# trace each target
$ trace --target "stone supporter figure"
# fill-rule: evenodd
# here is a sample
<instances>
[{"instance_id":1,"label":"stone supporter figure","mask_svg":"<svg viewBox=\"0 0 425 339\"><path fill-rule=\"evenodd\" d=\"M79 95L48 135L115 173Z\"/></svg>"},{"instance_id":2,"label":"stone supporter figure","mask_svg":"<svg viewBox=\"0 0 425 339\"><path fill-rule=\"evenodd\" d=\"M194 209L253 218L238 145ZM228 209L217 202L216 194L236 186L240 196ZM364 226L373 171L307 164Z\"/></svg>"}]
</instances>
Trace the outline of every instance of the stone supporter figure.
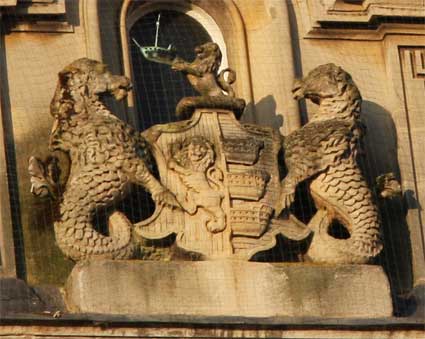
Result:
<instances>
[{"instance_id":1,"label":"stone supporter figure","mask_svg":"<svg viewBox=\"0 0 425 339\"><path fill-rule=\"evenodd\" d=\"M315 68L303 79L296 82L293 91L295 99L306 98L319 105L318 111L307 124L283 138L282 144L285 154L285 163L288 173L281 183L281 197L277 209L277 213L291 205L297 184L303 181L310 180L309 189L318 211L308 225L315 232L306 257L316 262L339 263L367 263L381 251L382 245L380 234L380 218L370 189L357 163L357 157L362 146L362 140L365 129L361 119L361 95L350 75L341 68L333 64L327 64ZM339 222L348 233L347 239L339 239L329 233L333 222Z\"/></svg>"},{"instance_id":2,"label":"stone supporter figure","mask_svg":"<svg viewBox=\"0 0 425 339\"><path fill-rule=\"evenodd\" d=\"M172 70L183 72L192 86L201 95L196 97L185 97L177 104L176 111L176 115L183 118L189 117L196 107L213 108L220 107L224 109L228 109L233 110L236 116L240 117L245 107L245 102L243 99L235 98L235 92L231 86L236 80L236 72L228 68L218 72L221 64L222 55L218 45L212 42L208 42L195 48L196 57L194 61L190 63L176 57L172 64ZM227 80L225 78L225 73L229 74Z\"/></svg>"},{"instance_id":3,"label":"stone supporter figure","mask_svg":"<svg viewBox=\"0 0 425 339\"><path fill-rule=\"evenodd\" d=\"M59 73L58 85L51 103L51 113L55 120L50 137L50 150L64 152L70 156L71 168L60 206L60 219L54 224L57 244L66 256L74 260L80 260L88 258L119 259L127 259L133 256L136 248L132 239L132 224L121 212L114 212L109 219L109 236L102 235L93 228L92 221L98 209L110 206L125 196L131 183L141 185L152 194L152 198L159 204L178 206L176 199L150 172L146 163L147 145L138 133L115 116L100 102L99 95L112 94L116 100L124 99L131 87L130 82L126 77L112 75L102 63L85 58L74 61Z\"/></svg>"},{"instance_id":4,"label":"stone supporter figure","mask_svg":"<svg viewBox=\"0 0 425 339\"><path fill-rule=\"evenodd\" d=\"M111 113L99 100L100 95L111 94L118 100L123 99L132 86L126 77L112 75L102 63L85 58L76 60L59 73L59 80L51 105L54 122L50 139L50 150L68 153L72 167L60 204L60 218L55 224L56 241L64 254L75 261L89 258L126 259L133 257L137 247L133 234L150 239L161 239L175 233L177 245L186 250L198 251L207 258L230 257L249 260L257 253L274 247L279 234L296 241L305 241L311 233L312 239L304 258L315 262L341 264L369 263L382 249L379 214L371 192L357 162L365 129L361 119L361 95L350 75L334 63L317 67L295 85L293 91L296 99L306 98L319 105L318 112L301 128L284 137L269 127L241 124L237 119L245 105L244 100L236 98L231 85L235 79L234 71L227 69L218 74L222 54L216 43L206 43L196 48L197 58L190 64L176 57L172 63L172 68L185 74L200 96L183 98L177 106L177 114L190 118L184 121L153 126L141 135ZM152 196L157 208L153 216L133 226L123 213L115 211L109 216L109 237L93 229L92 221L98 209L110 206L125 196L131 183L143 186ZM31 158L29 167L34 194L58 194L54 184L60 172L54 168L54 161L44 166L37 158ZM307 225L296 219L290 209L296 189L301 182L307 183L317 211ZM383 176L379 181L382 187L389 187L393 190L380 196L392 196L397 189L394 178ZM161 177L160 183L149 170L151 153L155 156ZM347 233L341 237L331 233L331 229L337 222ZM279 177L279 165L286 166L287 174L283 179ZM284 150L284 164L278 164L278 152ZM229 72L229 80L224 80L224 72Z\"/></svg>"}]
</instances>

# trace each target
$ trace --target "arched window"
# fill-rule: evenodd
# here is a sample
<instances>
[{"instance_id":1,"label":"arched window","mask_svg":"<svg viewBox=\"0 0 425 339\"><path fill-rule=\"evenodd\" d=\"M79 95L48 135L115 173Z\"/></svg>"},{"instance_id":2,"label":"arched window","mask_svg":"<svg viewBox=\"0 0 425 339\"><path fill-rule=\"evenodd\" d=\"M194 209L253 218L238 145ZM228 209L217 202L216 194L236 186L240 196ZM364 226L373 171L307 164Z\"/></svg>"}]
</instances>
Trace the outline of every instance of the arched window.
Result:
<instances>
[{"instance_id":1,"label":"arched window","mask_svg":"<svg viewBox=\"0 0 425 339\"><path fill-rule=\"evenodd\" d=\"M131 78L134 88L129 94L127 114L122 118L141 131L142 131L156 124L176 121L175 110L178 101L185 96L197 95L183 74L173 71L170 66L146 60L133 40L134 39L142 46L155 46L156 24L159 14L161 14L158 39L158 46L167 48L171 44L175 47L178 56L187 61L192 61L195 57L194 50L196 46L213 40L219 45L222 52L222 68L228 67L227 51L222 32L214 19L202 9L192 4L184 3L167 3L151 2L145 3L128 0L123 2L120 21L120 29L123 57L124 73ZM154 205L149 194L140 187L133 187L130 195L118 208L123 211L134 223L149 217L154 212ZM113 51L104 50L104 54L108 57L112 55ZM113 56L109 62L114 63Z\"/></svg>"},{"instance_id":2,"label":"arched window","mask_svg":"<svg viewBox=\"0 0 425 339\"><path fill-rule=\"evenodd\" d=\"M138 129L143 130L155 124L168 122L176 120L174 112L178 102L182 97L197 95L183 74L173 71L170 66L149 61L143 57L139 49L132 39L134 39L142 46L153 46L156 38L156 21L161 13L158 38L158 46L167 47L172 44L177 51L178 56L189 62L195 58L194 50L196 46L211 41L216 41L220 46L223 53L223 66L227 65L226 49L223 38L218 28L210 17L201 10L175 9L162 8L143 13L135 11L127 20L129 54L131 65L133 82L135 89L134 94L135 111L134 109L135 119Z\"/></svg>"}]
</instances>

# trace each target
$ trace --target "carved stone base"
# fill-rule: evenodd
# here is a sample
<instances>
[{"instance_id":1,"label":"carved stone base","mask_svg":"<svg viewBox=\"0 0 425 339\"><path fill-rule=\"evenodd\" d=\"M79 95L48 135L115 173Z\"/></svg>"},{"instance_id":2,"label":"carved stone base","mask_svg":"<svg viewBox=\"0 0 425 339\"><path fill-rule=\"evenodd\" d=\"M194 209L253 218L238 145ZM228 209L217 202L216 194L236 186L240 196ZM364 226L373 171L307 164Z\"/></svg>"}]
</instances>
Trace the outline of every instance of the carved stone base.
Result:
<instances>
[{"instance_id":1,"label":"carved stone base","mask_svg":"<svg viewBox=\"0 0 425 339\"><path fill-rule=\"evenodd\" d=\"M148 316L159 315L268 317L277 316L306 317L342 317L369 318L388 317L392 315L392 305L388 280L381 267L364 265L350 266L320 266L314 265L258 263L233 261L176 262L132 261L92 261L76 265L69 278L66 288L66 298L69 309L75 312Z\"/></svg>"}]
</instances>

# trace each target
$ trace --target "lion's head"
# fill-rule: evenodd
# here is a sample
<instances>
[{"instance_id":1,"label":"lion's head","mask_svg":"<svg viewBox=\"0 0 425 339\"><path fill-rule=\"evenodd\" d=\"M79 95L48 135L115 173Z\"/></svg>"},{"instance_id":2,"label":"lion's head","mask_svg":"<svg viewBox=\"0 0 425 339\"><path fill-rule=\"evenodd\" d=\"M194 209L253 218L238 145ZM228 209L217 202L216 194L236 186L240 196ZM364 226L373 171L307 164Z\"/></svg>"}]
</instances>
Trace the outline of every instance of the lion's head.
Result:
<instances>
[{"instance_id":1,"label":"lion's head","mask_svg":"<svg viewBox=\"0 0 425 339\"><path fill-rule=\"evenodd\" d=\"M64 68L59 74L58 84L53 98L50 105L51 114L54 118L54 123L52 127L50 138L50 149L68 151L75 140L75 136L71 133L64 133L73 123L73 117L83 118L87 117L88 107L98 100L100 95L108 94L113 96L118 100L123 99L131 88L130 80L123 76L117 76L110 73L105 65L97 61L86 58L82 58L73 62Z\"/></svg>"},{"instance_id":2,"label":"lion's head","mask_svg":"<svg viewBox=\"0 0 425 339\"><path fill-rule=\"evenodd\" d=\"M295 99L307 98L316 104L320 104L323 99L338 97L342 95L349 90L352 91L351 95L357 96L361 99L360 94L350 75L340 67L339 67L332 63L316 67L304 78L296 81L292 90Z\"/></svg>"},{"instance_id":3,"label":"lion's head","mask_svg":"<svg viewBox=\"0 0 425 339\"><path fill-rule=\"evenodd\" d=\"M50 106L51 110L51 114L55 117L60 117L64 118L77 113L80 107L79 105L86 99L97 99L99 95L108 94L114 96L116 100L120 100L126 97L127 93L131 88L131 84L128 78L123 76L112 75L105 64L88 58L82 58L73 62L67 66L58 74L59 79L55 94Z\"/></svg>"},{"instance_id":4,"label":"lion's head","mask_svg":"<svg viewBox=\"0 0 425 339\"><path fill-rule=\"evenodd\" d=\"M192 64L198 65L201 69L202 73L217 73L221 65L222 55L218 44L211 42L209 42L198 46L195 48L196 58Z\"/></svg>"},{"instance_id":5,"label":"lion's head","mask_svg":"<svg viewBox=\"0 0 425 339\"><path fill-rule=\"evenodd\" d=\"M177 162L181 166L187 169L192 169L190 170L205 172L210 166L214 164L215 156L213 145L212 143L203 137L200 136L196 136L188 140L187 140L180 145L178 145L177 150L173 150L173 157Z\"/></svg>"}]
</instances>

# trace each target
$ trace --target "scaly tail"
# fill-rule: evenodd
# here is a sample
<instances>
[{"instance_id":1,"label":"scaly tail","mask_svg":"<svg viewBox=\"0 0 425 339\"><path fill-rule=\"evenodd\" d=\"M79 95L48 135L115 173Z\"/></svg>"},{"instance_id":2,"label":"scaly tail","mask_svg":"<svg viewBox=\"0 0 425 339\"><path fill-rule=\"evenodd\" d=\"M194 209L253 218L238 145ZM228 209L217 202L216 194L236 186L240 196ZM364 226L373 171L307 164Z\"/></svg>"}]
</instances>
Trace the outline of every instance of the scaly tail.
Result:
<instances>
[{"instance_id":1,"label":"scaly tail","mask_svg":"<svg viewBox=\"0 0 425 339\"><path fill-rule=\"evenodd\" d=\"M86 176L72 182L79 182L76 186L66 190L61 207L61 217L59 221L55 223L55 231L57 243L66 256L76 261L88 258L115 259L127 259L133 256L136 248L132 243L132 225L128 219L120 212L116 212L111 215L109 219L109 226L110 236L103 235L93 229L92 222L96 208L105 207L115 199L119 194L121 186L119 180L111 181L96 182L96 177L92 177Z\"/></svg>"},{"instance_id":2,"label":"scaly tail","mask_svg":"<svg viewBox=\"0 0 425 339\"><path fill-rule=\"evenodd\" d=\"M307 253L307 257L316 262L329 262L342 264L367 263L383 249L380 237L380 223L378 211L373 199L372 194L360 170L353 159L348 159L338 165L319 175L311 184L311 192L319 211L309 224L315 233L310 247ZM335 219L347 229L349 236L344 239L337 238L329 234L331 224Z\"/></svg>"}]
</instances>

